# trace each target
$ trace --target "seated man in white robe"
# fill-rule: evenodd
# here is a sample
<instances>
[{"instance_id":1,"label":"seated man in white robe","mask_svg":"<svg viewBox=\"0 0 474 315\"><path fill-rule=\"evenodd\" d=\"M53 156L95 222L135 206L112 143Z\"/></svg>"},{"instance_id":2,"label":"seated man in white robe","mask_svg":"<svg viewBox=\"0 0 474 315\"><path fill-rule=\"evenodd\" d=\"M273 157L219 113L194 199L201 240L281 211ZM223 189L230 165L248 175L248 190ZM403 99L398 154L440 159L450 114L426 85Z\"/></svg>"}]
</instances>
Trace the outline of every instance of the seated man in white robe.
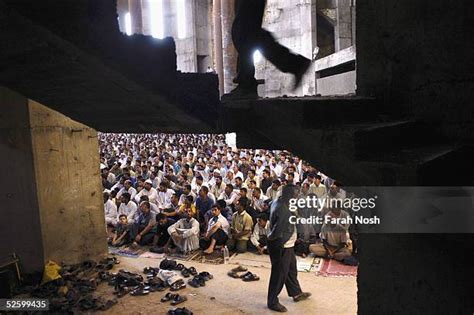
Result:
<instances>
[{"instance_id":1,"label":"seated man in white robe","mask_svg":"<svg viewBox=\"0 0 474 315\"><path fill-rule=\"evenodd\" d=\"M117 207L116 205L110 197L110 195L107 191L103 193L104 205L104 209L105 219L107 226L114 227L117 222Z\"/></svg>"},{"instance_id":2,"label":"seated man in white robe","mask_svg":"<svg viewBox=\"0 0 474 315\"><path fill-rule=\"evenodd\" d=\"M195 250L199 248L199 222L193 217L191 209L186 209L183 214L182 218L174 224L169 227L168 230L170 237L168 244L166 246L166 250L169 250L170 246L174 245L177 249L178 252L184 253L188 253Z\"/></svg>"},{"instance_id":3,"label":"seated man in white robe","mask_svg":"<svg viewBox=\"0 0 474 315\"><path fill-rule=\"evenodd\" d=\"M130 225L134 223L136 213L138 208L135 202L131 201L131 195L127 192L126 192L121 195L120 199L121 203L118 210L118 216L122 215L123 214L127 216L127 221Z\"/></svg>"}]
</instances>

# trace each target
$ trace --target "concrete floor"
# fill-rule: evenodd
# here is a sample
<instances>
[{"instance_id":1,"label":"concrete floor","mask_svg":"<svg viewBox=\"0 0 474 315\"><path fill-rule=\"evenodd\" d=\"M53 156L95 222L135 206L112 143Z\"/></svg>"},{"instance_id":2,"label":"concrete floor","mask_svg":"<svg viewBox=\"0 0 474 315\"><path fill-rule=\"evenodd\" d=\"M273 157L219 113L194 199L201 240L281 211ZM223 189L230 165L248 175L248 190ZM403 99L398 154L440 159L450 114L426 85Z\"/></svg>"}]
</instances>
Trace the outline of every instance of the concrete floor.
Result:
<instances>
[{"instance_id":1,"label":"concrete floor","mask_svg":"<svg viewBox=\"0 0 474 315\"><path fill-rule=\"evenodd\" d=\"M259 267L250 267L249 270L260 275L260 281L247 283L237 279L230 278L226 273L236 265L212 265L193 262L182 262L187 267L193 266L199 271L208 271L214 275L214 279L208 281L205 287L195 288L189 286L178 293L186 295L188 300L178 306L188 308L196 314L276 314L266 308L266 298L270 269ZM312 292L312 297L308 300L297 303L287 296L285 288L280 295L280 302L286 306L290 314L357 314L357 288L356 277L323 277L317 276L313 273L304 273L300 272L297 277L304 291ZM104 313L113 314L166 314L171 307L169 303L163 303L159 300L169 291L160 292L153 292L146 296L126 296L120 299L119 303ZM160 260L147 258L133 258L119 257L120 263L115 269L123 268L131 271L142 272L143 268L147 266L158 267ZM108 294L113 291L112 287L104 285L99 290Z\"/></svg>"}]
</instances>

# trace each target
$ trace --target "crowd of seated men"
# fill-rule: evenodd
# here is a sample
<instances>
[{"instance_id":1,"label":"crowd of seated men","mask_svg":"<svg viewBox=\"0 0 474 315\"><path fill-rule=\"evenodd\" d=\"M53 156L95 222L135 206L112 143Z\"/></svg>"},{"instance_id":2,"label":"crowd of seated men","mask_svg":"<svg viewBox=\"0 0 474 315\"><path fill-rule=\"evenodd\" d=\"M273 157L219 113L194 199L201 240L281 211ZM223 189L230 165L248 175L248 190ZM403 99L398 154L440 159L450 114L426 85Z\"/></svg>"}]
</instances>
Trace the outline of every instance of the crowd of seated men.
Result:
<instances>
[{"instance_id":1,"label":"crowd of seated men","mask_svg":"<svg viewBox=\"0 0 474 315\"><path fill-rule=\"evenodd\" d=\"M340 185L297 157L286 151L236 149L226 145L223 135L115 134L99 134L105 218L111 246L150 246L150 250L160 253L187 253L200 249L207 255L226 245L233 252L243 253L250 250L258 254L265 254L271 204L279 197L284 186L290 184L299 186L301 197L312 196L319 198L344 198L345 194ZM296 251L303 256L313 252L317 256L343 260L352 255L352 247L348 224L324 224L320 226L301 224L297 226L298 236ZM325 208L316 214L323 217L349 217L349 212L340 208ZM314 214L311 210L299 209L295 215L303 217Z\"/></svg>"}]
</instances>

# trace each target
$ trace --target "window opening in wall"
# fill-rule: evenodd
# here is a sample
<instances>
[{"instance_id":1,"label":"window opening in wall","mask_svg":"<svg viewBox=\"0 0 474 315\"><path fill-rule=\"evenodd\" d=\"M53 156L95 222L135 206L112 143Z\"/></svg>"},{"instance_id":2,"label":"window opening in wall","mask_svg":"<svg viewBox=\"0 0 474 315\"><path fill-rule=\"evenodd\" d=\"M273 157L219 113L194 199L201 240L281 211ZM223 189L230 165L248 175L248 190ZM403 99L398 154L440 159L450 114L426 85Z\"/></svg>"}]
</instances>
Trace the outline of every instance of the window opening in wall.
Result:
<instances>
[{"instance_id":1,"label":"window opening in wall","mask_svg":"<svg viewBox=\"0 0 474 315\"><path fill-rule=\"evenodd\" d=\"M149 4L150 10L150 18L151 30L151 34L153 37L161 39L164 38L164 23L163 19L164 15L163 12L163 0L150 0Z\"/></svg>"},{"instance_id":2,"label":"window opening in wall","mask_svg":"<svg viewBox=\"0 0 474 315\"><path fill-rule=\"evenodd\" d=\"M317 59L320 59L334 53L335 51L335 40L334 36L336 21L336 15L335 10L327 9L318 10L317 15L317 43L319 50L317 57Z\"/></svg>"}]
</instances>

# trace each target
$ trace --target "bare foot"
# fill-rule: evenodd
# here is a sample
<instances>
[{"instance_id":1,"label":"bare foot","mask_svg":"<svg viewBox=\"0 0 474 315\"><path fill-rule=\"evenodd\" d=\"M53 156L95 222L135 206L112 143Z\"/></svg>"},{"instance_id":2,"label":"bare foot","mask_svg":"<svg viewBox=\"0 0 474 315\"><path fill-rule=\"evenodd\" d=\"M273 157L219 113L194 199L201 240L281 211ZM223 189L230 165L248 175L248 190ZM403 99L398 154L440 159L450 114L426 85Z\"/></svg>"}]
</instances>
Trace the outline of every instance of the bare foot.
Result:
<instances>
[{"instance_id":1,"label":"bare foot","mask_svg":"<svg viewBox=\"0 0 474 315\"><path fill-rule=\"evenodd\" d=\"M205 254L210 254L214 251L212 250L210 250L209 248L205 250L202 252Z\"/></svg>"}]
</instances>

